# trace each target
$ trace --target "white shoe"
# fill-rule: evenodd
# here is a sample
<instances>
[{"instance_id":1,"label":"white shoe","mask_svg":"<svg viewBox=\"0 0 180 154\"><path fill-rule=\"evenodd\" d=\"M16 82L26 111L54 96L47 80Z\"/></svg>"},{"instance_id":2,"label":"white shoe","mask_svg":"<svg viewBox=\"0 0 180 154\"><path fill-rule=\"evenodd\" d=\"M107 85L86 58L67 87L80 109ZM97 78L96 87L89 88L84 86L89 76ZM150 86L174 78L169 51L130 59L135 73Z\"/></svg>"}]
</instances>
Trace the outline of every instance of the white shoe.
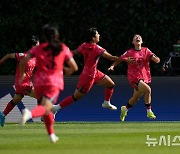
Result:
<instances>
[{"instance_id":1,"label":"white shoe","mask_svg":"<svg viewBox=\"0 0 180 154\"><path fill-rule=\"evenodd\" d=\"M108 108L112 110L117 110L117 107L113 105L109 102L107 102L105 101L102 105L103 108Z\"/></svg>"},{"instance_id":2,"label":"white shoe","mask_svg":"<svg viewBox=\"0 0 180 154\"><path fill-rule=\"evenodd\" d=\"M53 143L55 143L60 139L54 134L52 134L48 137L50 137L50 141Z\"/></svg>"},{"instance_id":3,"label":"white shoe","mask_svg":"<svg viewBox=\"0 0 180 154\"><path fill-rule=\"evenodd\" d=\"M32 118L32 115L30 111L26 108L22 110L22 118L20 120L19 124L22 126L24 126L27 121Z\"/></svg>"}]
</instances>

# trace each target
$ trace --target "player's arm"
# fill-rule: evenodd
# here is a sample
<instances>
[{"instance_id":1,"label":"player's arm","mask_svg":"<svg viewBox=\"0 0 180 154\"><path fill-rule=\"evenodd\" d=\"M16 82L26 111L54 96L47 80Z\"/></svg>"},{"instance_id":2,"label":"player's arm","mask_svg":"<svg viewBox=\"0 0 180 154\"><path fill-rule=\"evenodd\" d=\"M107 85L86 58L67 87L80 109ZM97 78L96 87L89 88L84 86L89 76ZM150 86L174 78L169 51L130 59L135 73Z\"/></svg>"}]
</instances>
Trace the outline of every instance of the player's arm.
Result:
<instances>
[{"instance_id":1,"label":"player's arm","mask_svg":"<svg viewBox=\"0 0 180 154\"><path fill-rule=\"evenodd\" d=\"M113 61L119 61L120 60L119 57L111 55L111 54L106 51L105 50L102 54L102 58L103 57L107 59Z\"/></svg>"},{"instance_id":2,"label":"player's arm","mask_svg":"<svg viewBox=\"0 0 180 154\"><path fill-rule=\"evenodd\" d=\"M110 72L110 70L114 71L114 67L121 63L121 60L117 60L119 61L115 61L108 69Z\"/></svg>"},{"instance_id":3,"label":"player's arm","mask_svg":"<svg viewBox=\"0 0 180 154\"><path fill-rule=\"evenodd\" d=\"M151 56L151 61L152 59L155 63L159 63L160 62L160 58L158 57L154 54Z\"/></svg>"},{"instance_id":4,"label":"player's arm","mask_svg":"<svg viewBox=\"0 0 180 154\"><path fill-rule=\"evenodd\" d=\"M9 58L15 59L15 53L9 53L11 54L7 54L0 60L0 64L4 63L6 60L11 59Z\"/></svg>"},{"instance_id":5,"label":"player's arm","mask_svg":"<svg viewBox=\"0 0 180 154\"><path fill-rule=\"evenodd\" d=\"M20 74L20 81L22 81L26 75L25 72L25 66L27 62L31 59L31 54L28 53L27 56L22 58L19 64Z\"/></svg>"},{"instance_id":6,"label":"player's arm","mask_svg":"<svg viewBox=\"0 0 180 154\"><path fill-rule=\"evenodd\" d=\"M74 72L78 70L78 67L73 57L71 58L67 61L67 63L69 67L64 66L64 69L65 75L70 75L74 73Z\"/></svg>"}]
</instances>

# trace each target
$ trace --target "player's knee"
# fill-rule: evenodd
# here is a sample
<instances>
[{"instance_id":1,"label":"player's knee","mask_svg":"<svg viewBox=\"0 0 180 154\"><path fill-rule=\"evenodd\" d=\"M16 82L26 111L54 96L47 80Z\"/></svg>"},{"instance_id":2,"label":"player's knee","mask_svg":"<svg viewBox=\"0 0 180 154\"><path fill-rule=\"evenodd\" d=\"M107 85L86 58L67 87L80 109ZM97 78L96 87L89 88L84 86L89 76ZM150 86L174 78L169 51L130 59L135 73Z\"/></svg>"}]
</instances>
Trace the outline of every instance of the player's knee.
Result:
<instances>
[{"instance_id":1,"label":"player's knee","mask_svg":"<svg viewBox=\"0 0 180 154\"><path fill-rule=\"evenodd\" d=\"M115 84L112 80L112 83L111 81L108 87L110 89L114 88Z\"/></svg>"},{"instance_id":2,"label":"player's knee","mask_svg":"<svg viewBox=\"0 0 180 154\"><path fill-rule=\"evenodd\" d=\"M149 87L147 87L145 91L145 93L151 95L151 88Z\"/></svg>"},{"instance_id":3,"label":"player's knee","mask_svg":"<svg viewBox=\"0 0 180 154\"><path fill-rule=\"evenodd\" d=\"M15 102L12 100L9 102L14 106L18 104L20 102Z\"/></svg>"},{"instance_id":4,"label":"player's knee","mask_svg":"<svg viewBox=\"0 0 180 154\"><path fill-rule=\"evenodd\" d=\"M72 95L73 101L75 102L81 98L81 97L74 95Z\"/></svg>"}]
</instances>

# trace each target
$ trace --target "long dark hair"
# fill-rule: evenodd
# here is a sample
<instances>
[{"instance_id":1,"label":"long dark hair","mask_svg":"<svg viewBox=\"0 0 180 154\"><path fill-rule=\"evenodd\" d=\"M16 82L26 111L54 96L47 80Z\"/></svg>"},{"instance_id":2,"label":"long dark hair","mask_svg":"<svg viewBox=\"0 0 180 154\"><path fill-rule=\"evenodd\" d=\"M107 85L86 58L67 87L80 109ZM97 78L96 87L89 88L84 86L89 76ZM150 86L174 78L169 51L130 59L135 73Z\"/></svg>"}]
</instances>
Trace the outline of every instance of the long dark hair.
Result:
<instances>
[{"instance_id":1,"label":"long dark hair","mask_svg":"<svg viewBox=\"0 0 180 154\"><path fill-rule=\"evenodd\" d=\"M28 49L33 47L34 46L39 42L39 38L37 36L33 35L31 35L27 41L27 43Z\"/></svg>"},{"instance_id":2,"label":"long dark hair","mask_svg":"<svg viewBox=\"0 0 180 154\"><path fill-rule=\"evenodd\" d=\"M46 50L47 50L51 49L52 51L52 53L53 57L58 55L62 50L62 43L59 38L59 32L57 26L51 25L52 24L47 24L43 26L42 29L42 34L44 38L49 44L45 49Z\"/></svg>"}]
</instances>

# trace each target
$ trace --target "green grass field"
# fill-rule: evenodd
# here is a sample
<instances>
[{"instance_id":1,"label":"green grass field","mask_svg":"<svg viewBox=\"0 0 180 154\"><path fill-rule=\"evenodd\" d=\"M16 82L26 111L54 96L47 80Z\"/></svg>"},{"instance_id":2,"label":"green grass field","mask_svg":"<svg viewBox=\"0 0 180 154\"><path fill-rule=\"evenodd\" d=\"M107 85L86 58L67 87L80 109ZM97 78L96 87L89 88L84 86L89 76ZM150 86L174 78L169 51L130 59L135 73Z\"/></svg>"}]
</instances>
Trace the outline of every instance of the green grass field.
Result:
<instances>
[{"instance_id":1,"label":"green grass field","mask_svg":"<svg viewBox=\"0 0 180 154\"><path fill-rule=\"evenodd\" d=\"M6 123L4 127L0 127L0 154L62 154L124 154L122 153L129 154L162 154L180 154L180 145L176 146L166 146L163 145L149 146L146 143L146 135L150 135L151 138L157 138L158 143L160 138L163 134L166 138L168 134L172 138L170 139L171 143L175 136L180 136L180 122L126 122L122 123L118 122L94 122L96 123L83 122L81 123L77 122L72 123L69 122L65 123L55 123L55 131L60 140L56 144L52 144L49 140L43 123L29 123L24 126L26 127L21 127L17 124L13 123ZM180 140L176 140L179 142L175 142L180 144Z\"/></svg>"}]
</instances>

